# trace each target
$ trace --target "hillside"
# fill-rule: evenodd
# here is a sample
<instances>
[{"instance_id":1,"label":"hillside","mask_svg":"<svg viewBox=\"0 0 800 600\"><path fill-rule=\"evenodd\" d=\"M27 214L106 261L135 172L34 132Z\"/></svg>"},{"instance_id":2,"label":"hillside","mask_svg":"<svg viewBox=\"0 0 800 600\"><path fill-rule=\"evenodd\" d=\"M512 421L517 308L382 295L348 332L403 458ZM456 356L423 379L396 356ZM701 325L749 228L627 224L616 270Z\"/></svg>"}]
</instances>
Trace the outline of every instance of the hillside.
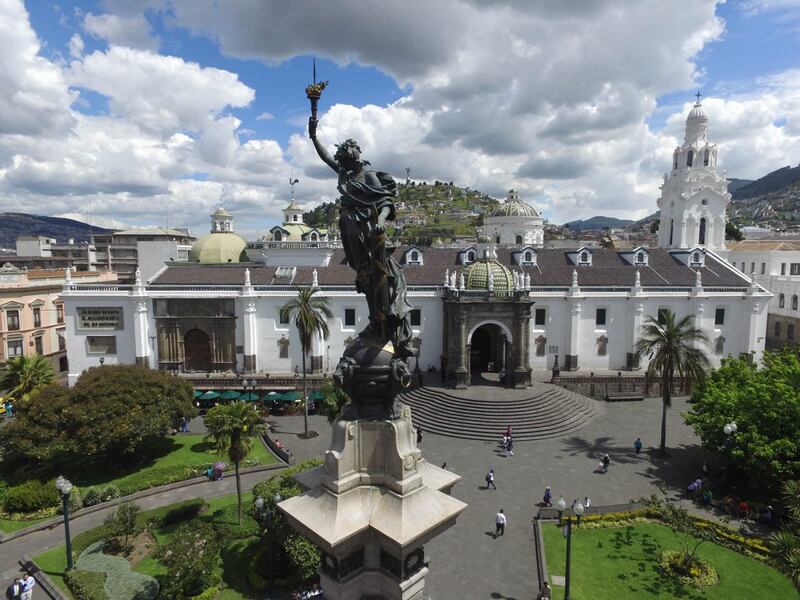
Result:
<instances>
[{"instance_id":1,"label":"hillside","mask_svg":"<svg viewBox=\"0 0 800 600\"><path fill-rule=\"evenodd\" d=\"M0 213L0 247L9 248L14 248L17 238L21 236L43 236L63 241L72 238L78 241L87 241L90 230L90 225L71 219L21 213ZM110 230L91 225L91 233L104 233Z\"/></svg>"},{"instance_id":2,"label":"hillside","mask_svg":"<svg viewBox=\"0 0 800 600\"><path fill-rule=\"evenodd\" d=\"M405 244L430 245L437 241L448 242L458 238L477 239L477 229L482 223L482 215L497 206L498 201L479 191L458 187L451 182L417 183L412 181L407 183L399 183L396 204L396 218L389 232L392 237ZM336 203L325 203L303 214L305 222L310 225L336 227L338 212Z\"/></svg>"},{"instance_id":3,"label":"hillside","mask_svg":"<svg viewBox=\"0 0 800 600\"><path fill-rule=\"evenodd\" d=\"M595 230L600 230L612 228L619 228L634 224L632 220L601 216L595 216L588 219L571 221L563 225L572 231Z\"/></svg>"},{"instance_id":4,"label":"hillside","mask_svg":"<svg viewBox=\"0 0 800 600\"><path fill-rule=\"evenodd\" d=\"M753 183L753 180L733 178L729 178L728 192L732 194L732 195L741 188L750 184Z\"/></svg>"},{"instance_id":5,"label":"hillside","mask_svg":"<svg viewBox=\"0 0 800 600\"><path fill-rule=\"evenodd\" d=\"M770 173L762 177L743 186L733 189L729 188L734 200L741 200L781 191L789 187L800 180L800 166L792 168L787 166Z\"/></svg>"}]
</instances>

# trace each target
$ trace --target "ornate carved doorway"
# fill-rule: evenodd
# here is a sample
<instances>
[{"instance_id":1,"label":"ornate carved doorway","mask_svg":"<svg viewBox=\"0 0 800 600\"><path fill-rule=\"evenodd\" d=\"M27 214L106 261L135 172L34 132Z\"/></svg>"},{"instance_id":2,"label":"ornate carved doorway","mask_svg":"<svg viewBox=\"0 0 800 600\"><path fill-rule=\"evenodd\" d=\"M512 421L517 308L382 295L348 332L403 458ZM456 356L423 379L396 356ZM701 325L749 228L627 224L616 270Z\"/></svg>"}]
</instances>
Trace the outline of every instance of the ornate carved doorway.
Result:
<instances>
[{"instance_id":1,"label":"ornate carved doorway","mask_svg":"<svg viewBox=\"0 0 800 600\"><path fill-rule=\"evenodd\" d=\"M191 329L184 335L185 361L185 369L188 371L205 371L207 372L211 370L211 346L209 336L203 331L199 329Z\"/></svg>"},{"instance_id":2,"label":"ornate carved doorway","mask_svg":"<svg viewBox=\"0 0 800 600\"><path fill-rule=\"evenodd\" d=\"M471 371L480 373L485 372L498 372L505 367L506 357L506 338L505 333L497 324L487 323L480 326L473 332L470 342L470 367Z\"/></svg>"}]
</instances>

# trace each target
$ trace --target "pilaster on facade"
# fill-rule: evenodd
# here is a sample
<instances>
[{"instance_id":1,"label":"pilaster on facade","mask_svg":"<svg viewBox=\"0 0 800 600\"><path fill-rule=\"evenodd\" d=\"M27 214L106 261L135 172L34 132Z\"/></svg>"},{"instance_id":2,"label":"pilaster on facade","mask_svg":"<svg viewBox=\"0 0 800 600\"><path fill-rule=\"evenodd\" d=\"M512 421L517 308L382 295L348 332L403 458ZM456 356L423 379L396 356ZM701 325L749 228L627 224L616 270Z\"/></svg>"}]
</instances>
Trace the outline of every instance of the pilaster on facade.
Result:
<instances>
[{"instance_id":1,"label":"pilaster on facade","mask_svg":"<svg viewBox=\"0 0 800 600\"><path fill-rule=\"evenodd\" d=\"M257 306L255 298L250 298L246 300L244 308L243 330L244 338L244 355L243 359L245 372L252 373L258 370L257 360L258 352L257 311Z\"/></svg>"},{"instance_id":2,"label":"pilaster on facade","mask_svg":"<svg viewBox=\"0 0 800 600\"><path fill-rule=\"evenodd\" d=\"M579 362L578 358L579 352L580 326L582 307L582 298L573 297L569 300L570 304L569 308L568 341L564 362L563 370L574 371L579 368Z\"/></svg>"}]
</instances>

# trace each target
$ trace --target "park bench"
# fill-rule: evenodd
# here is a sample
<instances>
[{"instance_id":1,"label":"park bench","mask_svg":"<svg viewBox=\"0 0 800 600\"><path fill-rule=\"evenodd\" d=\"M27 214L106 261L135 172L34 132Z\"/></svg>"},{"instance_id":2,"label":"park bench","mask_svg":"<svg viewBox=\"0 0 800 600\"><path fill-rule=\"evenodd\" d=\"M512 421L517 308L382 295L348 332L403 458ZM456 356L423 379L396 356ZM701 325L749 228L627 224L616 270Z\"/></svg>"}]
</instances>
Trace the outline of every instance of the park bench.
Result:
<instances>
[{"instance_id":1,"label":"park bench","mask_svg":"<svg viewBox=\"0 0 800 600\"><path fill-rule=\"evenodd\" d=\"M640 393L634 392L608 392L606 395L606 400L610 402L617 402L640 401L644 401L644 395Z\"/></svg>"}]
</instances>

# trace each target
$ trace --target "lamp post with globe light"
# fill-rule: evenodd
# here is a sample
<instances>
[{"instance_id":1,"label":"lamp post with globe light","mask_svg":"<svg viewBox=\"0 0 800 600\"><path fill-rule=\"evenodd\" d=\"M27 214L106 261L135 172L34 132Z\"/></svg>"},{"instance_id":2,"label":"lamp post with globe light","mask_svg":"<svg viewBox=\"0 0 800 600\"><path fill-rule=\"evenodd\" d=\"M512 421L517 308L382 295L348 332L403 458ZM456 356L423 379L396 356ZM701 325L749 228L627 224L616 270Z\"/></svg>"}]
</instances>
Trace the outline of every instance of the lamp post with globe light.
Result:
<instances>
[{"instance_id":1,"label":"lamp post with globe light","mask_svg":"<svg viewBox=\"0 0 800 600\"><path fill-rule=\"evenodd\" d=\"M578 499L572 506L572 514L567 515L567 523L565 528L566 546L565 590L564 600L570 600L570 583L571 543L572 515L573 513L577 518L577 523L580 524L580 519L586 510L584 506ZM556 506L561 516L567 508L563 495L557 501Z\"/></svg>"},{"instance_id":2,"label":"lamp post with globe light","mask_svg":"<svg viewBox=\"0 0 800 600\"><path fill-rule=\"evenodd\" d=\"M61 475L57 479L55 484L62 496L64 519L64 524L66 543L67 570L73 570L72 546L69 525L69 499L70 493L73 487L72 483Z\"/></svg>"}]
</instances>

